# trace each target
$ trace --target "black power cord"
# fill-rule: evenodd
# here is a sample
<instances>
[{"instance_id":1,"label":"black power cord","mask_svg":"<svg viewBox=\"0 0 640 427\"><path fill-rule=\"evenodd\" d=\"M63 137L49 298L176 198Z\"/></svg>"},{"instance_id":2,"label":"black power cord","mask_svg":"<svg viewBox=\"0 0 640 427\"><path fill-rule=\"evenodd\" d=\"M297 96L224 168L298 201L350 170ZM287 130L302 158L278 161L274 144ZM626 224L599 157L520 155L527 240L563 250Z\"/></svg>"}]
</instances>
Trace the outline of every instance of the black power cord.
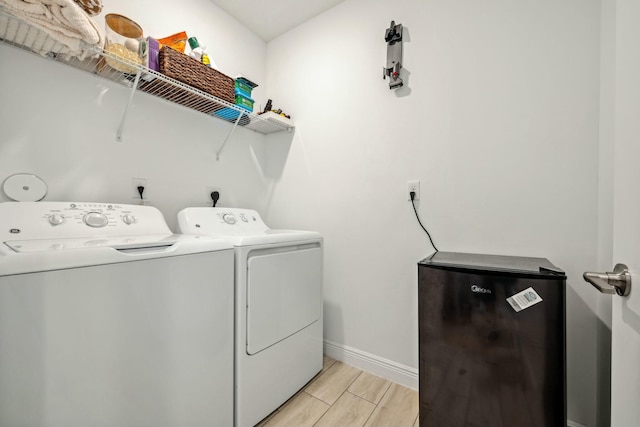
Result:
<instances>
[{"instance_id":1,"label":"black power cord","mask_svg":"<svg viewBox=\"0 0 640 427\"><path fill-rule=\"evenodd\" d=\"M217 202L219 199L220 195L218 191L213 191L210 195L211 198L213 202L213 207L216 207Z\"/></svg>"},{"instance_id":2,"label":"black power cord","mask_svg":"<svg viewBox=\"0 0 640 427\"><path fill-rule=\"evenodd\" d=\"M422 224L417 211L415 204L415 197L416 193L412 190L410 193L411 202L417 219L419 224L420 225L427 235L429 239L431 244L436 252L440 252L439 251L435 245L431 236L427 229Z\"/></svg>"},{"instance_id":3,"label":"black power cord","mask_svg":"<svg viewBox=\"0 0 640 427\"><path fill-rule=\"evenodd\" d=\"M143 195L145 188L144 186L138 186L137 189L140 196L141 201L141 205L145 205L145 201Z\"/></svg>"}]
</instances>

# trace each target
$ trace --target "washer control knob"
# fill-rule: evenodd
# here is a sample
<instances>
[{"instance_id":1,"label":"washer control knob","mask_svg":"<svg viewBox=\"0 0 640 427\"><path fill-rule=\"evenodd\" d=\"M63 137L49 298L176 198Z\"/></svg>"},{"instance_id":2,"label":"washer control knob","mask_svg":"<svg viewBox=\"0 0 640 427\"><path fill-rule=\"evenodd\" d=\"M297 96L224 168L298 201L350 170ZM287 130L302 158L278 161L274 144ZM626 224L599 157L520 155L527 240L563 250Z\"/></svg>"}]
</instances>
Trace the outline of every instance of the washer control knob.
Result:
<instances>
[{"instance_id":1,"label":"washer control knob","mask_svg":"<svg viewBox=\"0 0 640 427\"><path fill-rule=\"evenodd\" d=\"M91 227L99 228L104 227L108 224L108 218L100 212L90 212L84 215L83 220L85 224Z\"/></svg>"},{"instance_id":2,"label":"washer control knob","mask_svg":"<svg viewBox=\"0 0 640 427\"><path fill-rule=\"evenodd\" d=\"M122 218L123 222L128 225L136 223L136 217L130 214L125 214Z\"/></svg>"},{"instance_id":3,"label":"washer control knob","mask_svg":"<svg viewBox=\"0 0 640 427\"><path fill-rule=\"evenodd\" d=\"M62 215L58 214L53 214L48 217L48 219L49 223L54 226L64 223L64 218Z\"/></svg>"},{"instance_id":4,"label":"washer control knob","mask_svg":"<svg viewBox=\"0 0 640 427\"><path fill-rule=\"evenodd\" d=\"M236 219L234 215L232 214L225 214L223 215L223 219L226 223L230 224L234 224L236 223Z\"/></svg>"},{"instance_id":5,"label":"washer control knob","mask_svg":"<svg viewBox=\"0 0 640 427\"><path fill-rule=\"evenodd\" d=\"M240 214L240 217L243 222L248 222L248 220L245 215L246 214Z\"/></svg>"}]
</instances>

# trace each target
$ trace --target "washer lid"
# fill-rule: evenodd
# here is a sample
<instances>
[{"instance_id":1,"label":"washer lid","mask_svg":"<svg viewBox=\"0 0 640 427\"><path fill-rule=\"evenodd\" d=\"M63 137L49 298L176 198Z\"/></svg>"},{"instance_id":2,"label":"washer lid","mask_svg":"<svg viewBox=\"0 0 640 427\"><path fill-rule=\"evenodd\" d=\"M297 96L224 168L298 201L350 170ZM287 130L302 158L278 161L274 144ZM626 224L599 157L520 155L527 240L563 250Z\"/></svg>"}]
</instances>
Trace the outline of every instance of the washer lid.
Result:
<instances>
[{"instance_id":1,"label":"washer lid","mask_svg":"<svg viewBox=\"0 0 640 427\"><path fill-rule=\"evenodd\" d=\"M48 188L45 182L36 175L24 173L19 173L9 176L4 182L2 187L6 196L12 200L21 202L36 201L42 200L47 193Z\"/></svg>"},{"instance_id":2,"label":"washer lid","mask_svg":"<svg viewBox=\"0 0 640 427\"><path fill-rule=\"evenodd\" d=\"M227 241L204 236L168 235L105 236L90 238L42 239L24 240L8 240L0 243L0 277L17 274L32 273L119 263L202 254L207 254L202 260L207 260L211 254L227 257L231 263L233 259L232 245Z\"/></svg>"},{"instance_id":3,"label":"washer lid","mask_svg":"<svg viewBox=\"0 0 640 427\"><path fill-rule=\"evenodd\" d=\"M170 234L168 235L146 235L124 236L99 236L91 238L72 238L50 239L15 240L3 242L10 248L17 253L24 253L54 251L73 249L83 249L102 247L110 247L119 250L136 250L155 248L169 247L175 244L179 240L177 235Z\"/></svg>"}]
</instances>

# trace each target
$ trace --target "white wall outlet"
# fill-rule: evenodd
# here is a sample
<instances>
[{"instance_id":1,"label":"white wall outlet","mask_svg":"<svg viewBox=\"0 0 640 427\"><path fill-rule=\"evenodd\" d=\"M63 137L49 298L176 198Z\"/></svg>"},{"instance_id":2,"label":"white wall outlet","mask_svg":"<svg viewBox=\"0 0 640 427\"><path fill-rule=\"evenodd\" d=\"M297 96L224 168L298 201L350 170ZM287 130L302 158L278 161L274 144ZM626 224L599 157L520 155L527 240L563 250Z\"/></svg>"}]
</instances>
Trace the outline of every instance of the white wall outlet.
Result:
<instances>
[{"instance_id":1,"label":"white wall outlet","mask_svg":"<svg viewBox=\"0 0 640 427\"><path fill-rule=\"evenodd\" d=\"M219 194L219 198L217 202L217 207L220 207L222 201L223 193L220 187L214 186L206 186L205 189L205 197L203 201L205 206L213 207L213 201L211 195L216 190Z\"/></svg>"},{"instance_id":2,"label":"white wall outlet","mask_svg":"<svg viewBox=\"0 0 640 427\"><path fill-rule=\"evenodd\" d=\"M409 201L411 201L411 197L410 195L412 191L415 192L414 202L420 200L420 181L408 181L407 184L407 196Z\"/></svg>"},{"instance_id":3,"label":"white wall outlet","mask_svg":"<svg viewBox=\"0 0 640 427\"><path fill-rule=\"evenodd\" d=\"M149 189L147 183L147 179L143 178L139 178L133 177L132 180L132 199L137 199L135 200L141 201L140 194L137 187L143 186L144 188L142 200L147 202L149 198Z\"/></svg>"}]
</instances>

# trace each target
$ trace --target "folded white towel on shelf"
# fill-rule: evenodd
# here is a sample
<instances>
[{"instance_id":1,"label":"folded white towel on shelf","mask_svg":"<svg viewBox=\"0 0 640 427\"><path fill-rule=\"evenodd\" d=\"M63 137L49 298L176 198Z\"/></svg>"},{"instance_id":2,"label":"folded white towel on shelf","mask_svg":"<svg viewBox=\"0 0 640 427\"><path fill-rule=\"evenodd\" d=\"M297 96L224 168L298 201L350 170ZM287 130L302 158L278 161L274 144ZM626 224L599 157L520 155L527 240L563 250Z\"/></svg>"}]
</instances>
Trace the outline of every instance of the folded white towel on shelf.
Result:
<instances>
[{"instance_id":1,"label":"folded white towel on shelf","mask_svg":"<svg viewBox=\"0 0 640 427\"><path fill-rule=\"evenodd\" d=\"M0 0L0 8L44 32L53 39L54 43L44 41L40 35L35 34L27 35L23 43L17 40L6 37L6 39L30 48L43 55L52 51L44 51L53 45L61 44L52 52L83 58L87 56L93 47L102 47L104 39L102 28L73 0ZM12 33L11 22L9 22L4 32ZM3 29L2 25L5 20L0 20L0 34ZM17 32L16 37L21 36Z\"/></svg>"},{"instance_id":2,"label":"folded white towel on shelf","mask_svg":"<svg viewBox=\"0 0 640 427\"><path fill-rule=\"evenodd\" d=\"M61 54L66 57L70 57L70 52L69 48L50 37L47 33L12 16L0 13L0 38L9 42L31 50L42 55L46 55L50 53Z\"/></svg>"}]
</instances>

